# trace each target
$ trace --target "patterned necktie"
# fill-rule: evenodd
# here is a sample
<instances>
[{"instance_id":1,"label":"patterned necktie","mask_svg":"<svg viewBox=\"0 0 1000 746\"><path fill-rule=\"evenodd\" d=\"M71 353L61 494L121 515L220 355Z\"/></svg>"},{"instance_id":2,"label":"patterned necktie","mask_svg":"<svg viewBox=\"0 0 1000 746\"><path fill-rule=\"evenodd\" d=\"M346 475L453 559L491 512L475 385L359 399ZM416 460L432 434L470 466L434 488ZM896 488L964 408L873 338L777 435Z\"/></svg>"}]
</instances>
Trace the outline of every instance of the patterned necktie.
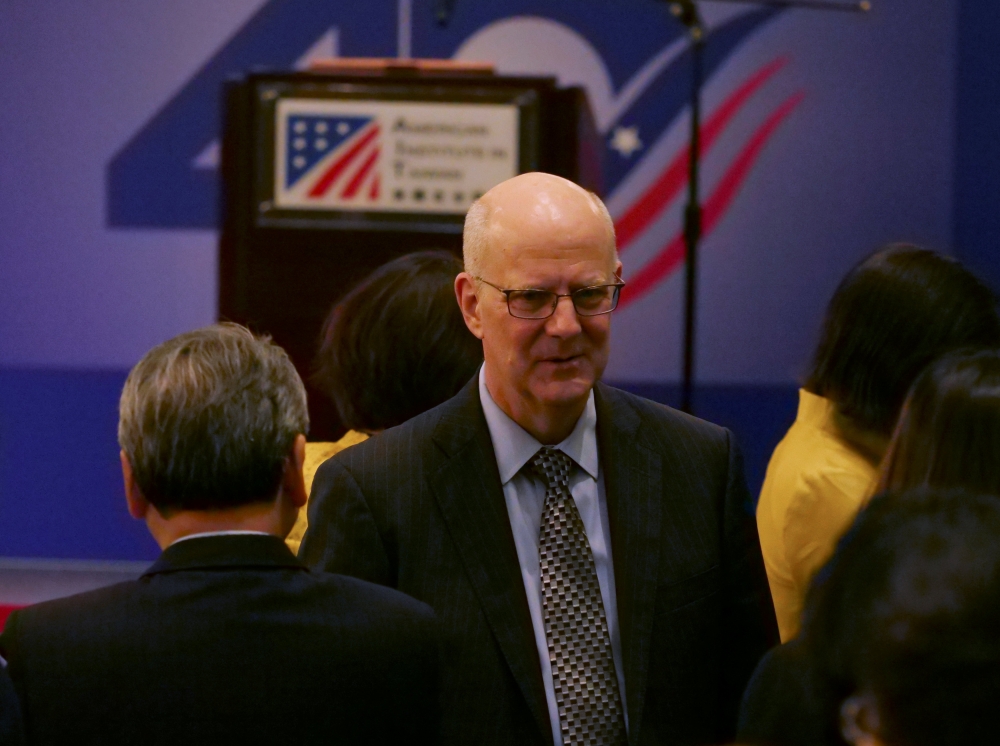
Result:
<instances>
[{"instance_id":1,"label":"patterned necktie","mask_svg":"<svg viewBox=\"0 0 1000 746\"><path fill-rule=\"evenodd\" d=\"M539 546L543 618L564 746L618 746L626 742L624 721L609 632L594 559L580 514L569 490L570 458L556 449L543 447L530 462L531 470L545 481L546 493L541 522Z\"/></svg>"}]
</instances>

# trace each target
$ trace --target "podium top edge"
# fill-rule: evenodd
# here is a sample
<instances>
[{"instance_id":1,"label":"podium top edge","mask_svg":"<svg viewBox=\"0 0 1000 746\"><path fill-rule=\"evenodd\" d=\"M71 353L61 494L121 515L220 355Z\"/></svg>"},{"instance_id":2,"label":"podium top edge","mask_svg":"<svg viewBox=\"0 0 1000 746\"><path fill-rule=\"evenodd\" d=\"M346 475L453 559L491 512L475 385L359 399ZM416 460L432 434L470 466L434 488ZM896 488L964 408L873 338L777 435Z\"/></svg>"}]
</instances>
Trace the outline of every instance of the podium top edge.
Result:
<instances>
[{"instance_id":1,"label":"podium top edge","mask_svg":"<svg viewBox=\"0 0 1000 746\"><path fill-rule=\"evenodd\" d=\"M307 72L326 74L348 74L391 75L396 74L492 76L496 74L495 64L485 61L460 61L447 59L415 58L327 58L310 61Z\"/></svg>"}]
</instances>

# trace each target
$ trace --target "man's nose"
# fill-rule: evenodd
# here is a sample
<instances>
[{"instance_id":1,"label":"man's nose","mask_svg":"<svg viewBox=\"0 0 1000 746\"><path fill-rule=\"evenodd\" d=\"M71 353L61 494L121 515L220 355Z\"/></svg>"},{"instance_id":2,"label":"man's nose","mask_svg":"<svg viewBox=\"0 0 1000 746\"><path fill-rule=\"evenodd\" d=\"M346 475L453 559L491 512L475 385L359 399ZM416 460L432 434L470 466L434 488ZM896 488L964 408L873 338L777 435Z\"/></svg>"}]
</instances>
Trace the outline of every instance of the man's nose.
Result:
<instances>
[{"instance_id":1,"label":"man's nose","mask_svg":"<svg viewBox=\"0 0 1000 746\"><path fill-rule=\"evenodd\" d=\"M547 319L546 330L550 336L559 337L568 337L580 333L582 329L578 316L571 297L559 297L554 313Z\"/></svg>"}]
</instances>

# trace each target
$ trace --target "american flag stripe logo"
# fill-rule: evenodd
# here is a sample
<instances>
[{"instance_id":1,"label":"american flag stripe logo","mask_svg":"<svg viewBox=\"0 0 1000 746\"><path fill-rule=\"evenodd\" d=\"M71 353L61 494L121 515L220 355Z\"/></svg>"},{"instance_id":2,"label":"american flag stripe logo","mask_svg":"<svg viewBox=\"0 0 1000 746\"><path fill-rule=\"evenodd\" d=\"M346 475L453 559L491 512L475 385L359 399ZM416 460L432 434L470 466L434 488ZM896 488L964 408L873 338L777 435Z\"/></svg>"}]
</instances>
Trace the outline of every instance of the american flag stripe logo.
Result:
<instances>
[{"instance_id":1,"label":"american flag stripe logo","mask_svg":"<svg viewBox=\"0 0 1000 746\"><path fill-rule=\"evenodd\" d=\"M354 138L353 145L349 145L346 151L329 166L316 181L308 193L310 197L321 197L327 193L331 187L355 162L366 148L377 139L380 133L380 129L377 123L372 123L359 132L359 137ZM372 154L359 171L364 176L368 172L363 169L366 165L369 170L377 159L379 152L377 144ZM348 197L354 194L346 195L346 188L341 196ZM348 185L350 187L353 183L353 179Z\"/></svg>"},{"instance_id":2,"label":"american flag stripe logo","mask_svg":"<svg viewBox=\"0 0 1000 746\"><path fill-rule=\"evenodd\" d=\"M301 113L288 113L285 118L285 175L283 191L294 199L321 204L334 204L340 202L377 202L381 193L380 176L378 166L382 149L380 140L381 130L378 119L374 116Z\"/></svg>"},{"instance_id":3,"label":"american flag stripe logo","mask_svg":"<svg viewBox=\"0 0 1000 746\"><path fill-rule=\"evenodd\" d=\"M380 153L380 148L376 146L371 152L367 159L363 162L354 175L341 192L341 196L347 199L353 198L359 190L364 180L368 175L377 161ZM372 133L377 136L379 128L375 128Z\"/></svg>"}]
</instances>

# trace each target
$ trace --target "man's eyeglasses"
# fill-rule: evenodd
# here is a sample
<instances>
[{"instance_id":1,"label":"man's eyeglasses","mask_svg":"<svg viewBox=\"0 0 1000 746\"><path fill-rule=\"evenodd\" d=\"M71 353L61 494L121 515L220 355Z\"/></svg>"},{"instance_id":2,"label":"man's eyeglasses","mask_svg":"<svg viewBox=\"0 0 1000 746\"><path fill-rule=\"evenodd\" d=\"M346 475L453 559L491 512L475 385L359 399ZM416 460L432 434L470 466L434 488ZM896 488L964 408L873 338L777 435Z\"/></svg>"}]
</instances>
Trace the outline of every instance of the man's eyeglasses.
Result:
<instances>
[{"instance_id":1,"label":"man's eyeglasses","mask_svg":"<svg viewBox=\"0 0 1000 746\"><path fill-rule=\"evenodd\" d=\"M567 297L571 299L577 314L581 316L596 316L610 313L617 307L621 288L626 284L621 281L611 284L591 286L580 288L568 294L559 294L551 291L536 289L508 289L502 288L479 277L474 278L496 289L505 295L510 316L525 319L544 319L553 315L557 307L560 298Z\"/></svg>"}]
</instances>

